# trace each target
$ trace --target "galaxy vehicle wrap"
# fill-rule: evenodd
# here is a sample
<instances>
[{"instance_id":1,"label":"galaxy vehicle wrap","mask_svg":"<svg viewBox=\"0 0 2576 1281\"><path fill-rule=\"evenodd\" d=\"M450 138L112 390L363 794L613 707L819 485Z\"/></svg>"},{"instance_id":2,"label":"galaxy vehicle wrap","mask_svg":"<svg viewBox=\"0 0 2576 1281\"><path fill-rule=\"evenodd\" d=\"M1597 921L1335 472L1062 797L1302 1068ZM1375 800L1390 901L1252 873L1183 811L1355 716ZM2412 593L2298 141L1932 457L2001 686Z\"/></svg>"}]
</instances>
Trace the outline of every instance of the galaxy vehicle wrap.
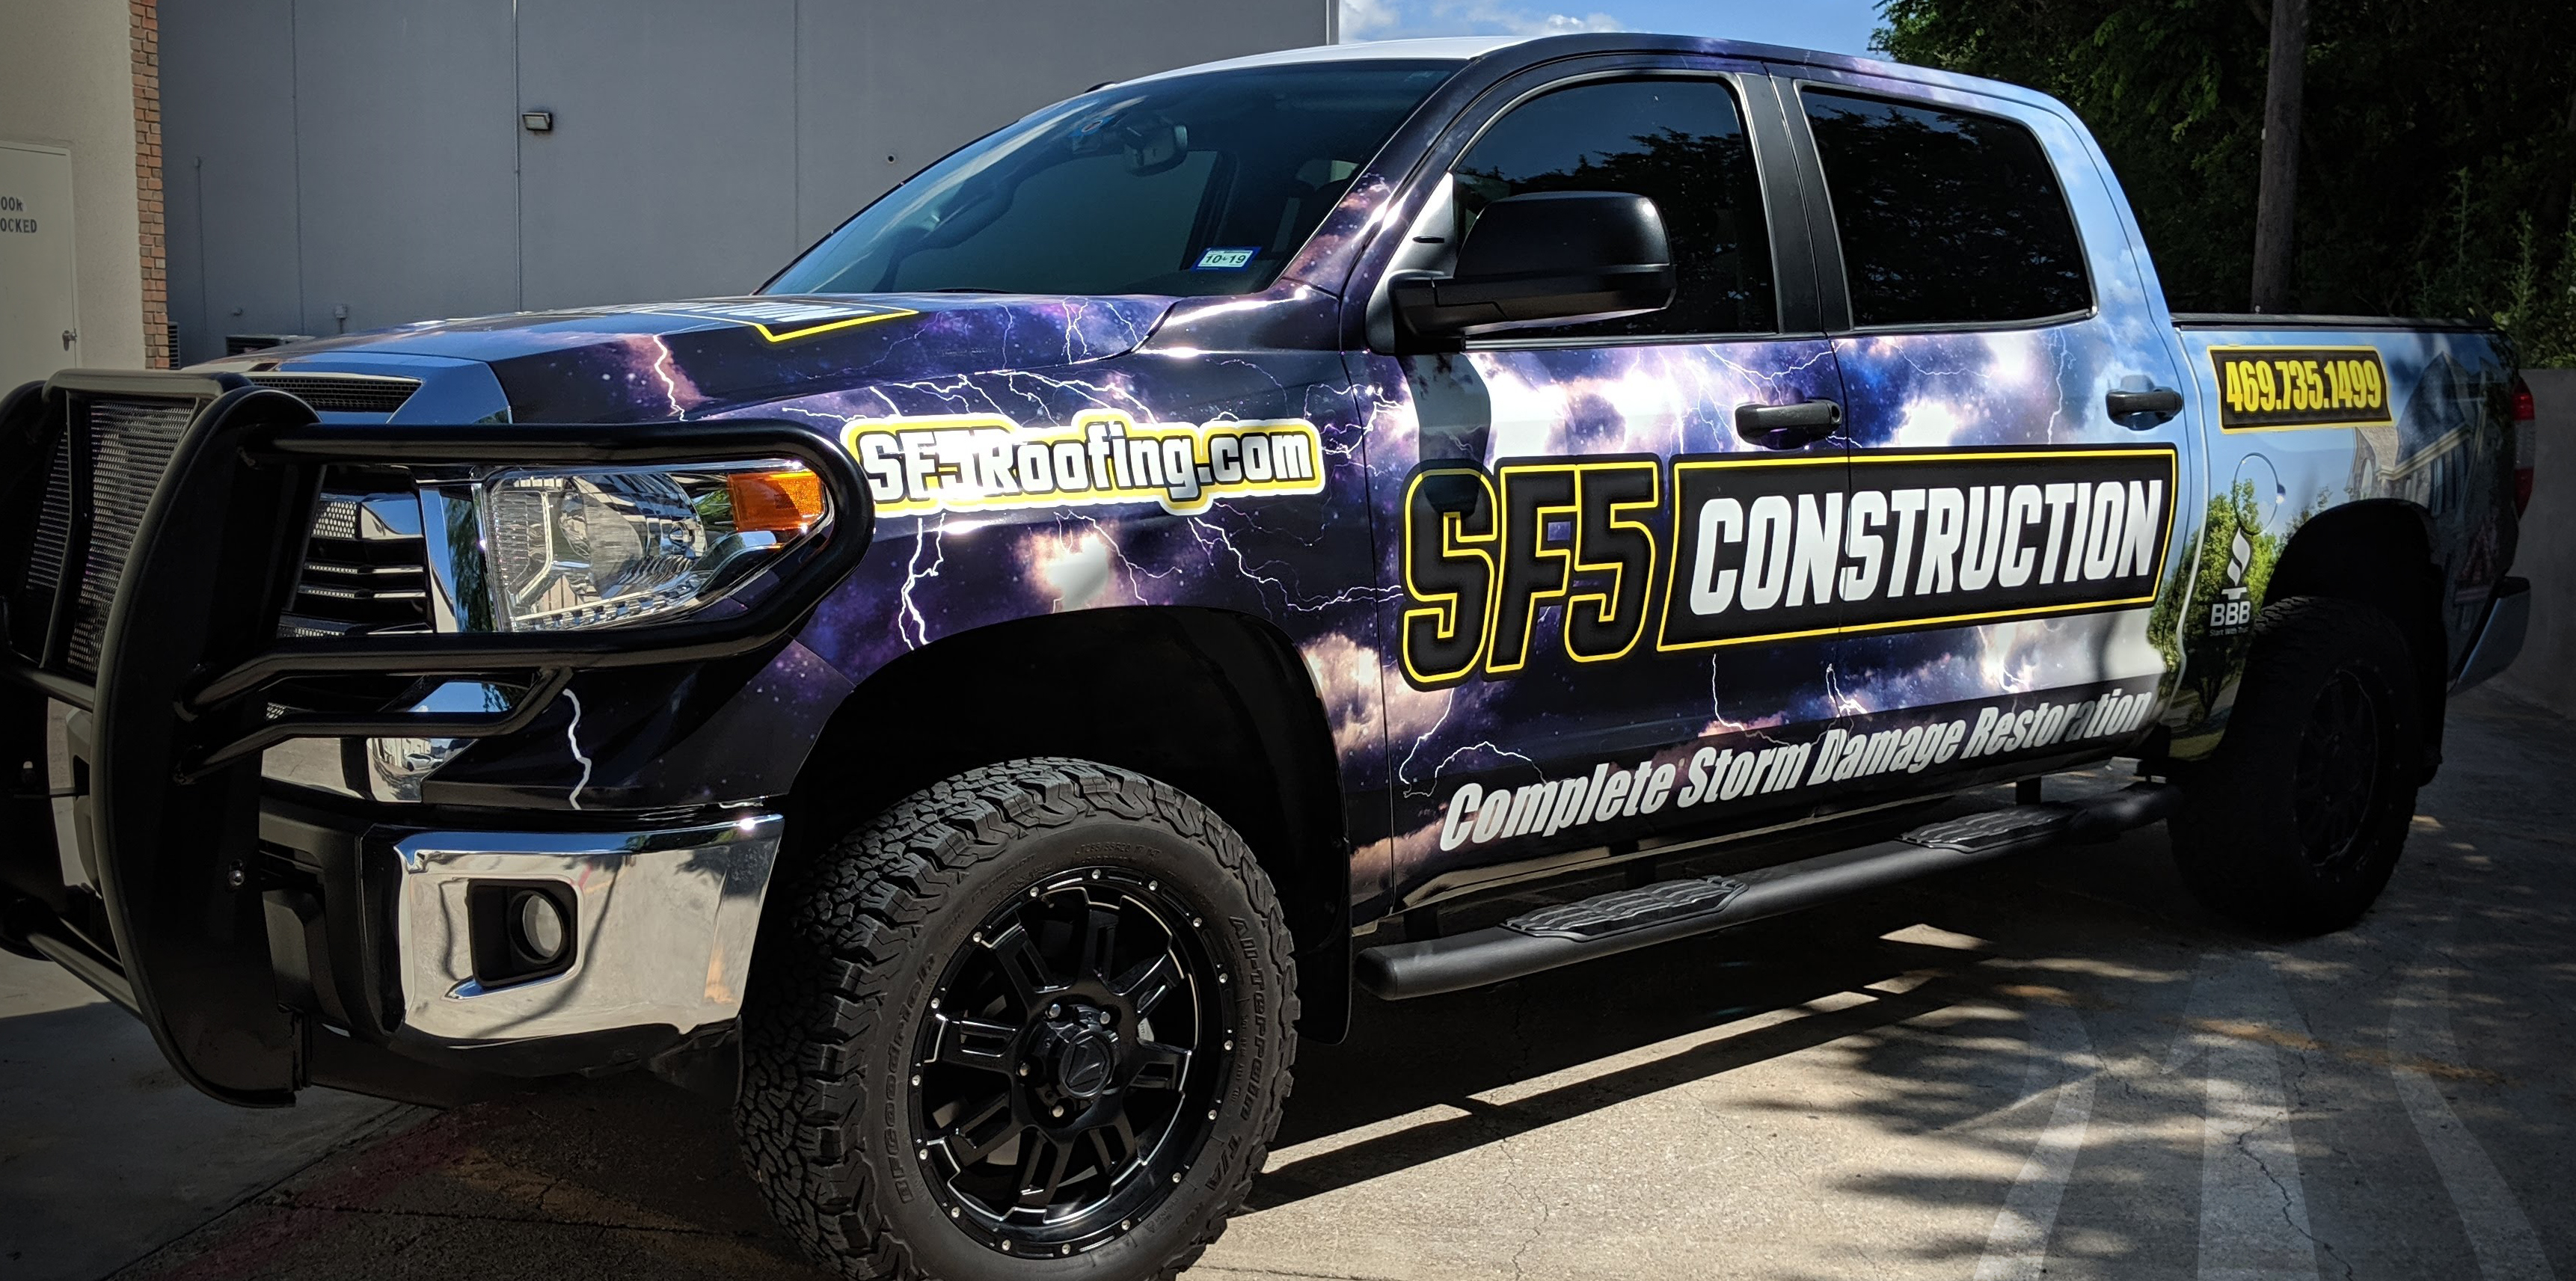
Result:
<instances>
[{"instance_id":1,"label":"galaxy vehicle wrap","mask_svg":"<svg viewBox=\"0 0 2576 1281\"><path fill-rule=\"evenodd\" d=\"M1302 654L1340 764L1354 923L1498 881L1705 835L1756 829L2127 752L2214 749L2269 567L2302 524L2341 504L2396 500L2430 519L2456 661L2512 555L2508 354L2477 330L2176 325L2106 161L2064 107L2033 93L1853 60L1713 42L1602 36L1532 42L1473 57L1394 136L1267 290L1224 298L981 295L760 296L427 324L259 354L286 371L449 367L480 389L482 412L529 423L783 417L820 426L860 458L878 508L871 551L783 651L678 732L603 676L576 681L599 737L568 740L562 717L460 754L443 779L507 778L512 805L593 809L723 801L790 781L816 736L895 659L991 625L1075 610L1192 605L1259 618ZM1854 333L1846 326L1704 341L1471 344L1463 351L1388 355L1368 343L1369 300L1461 132L1496 109L1493 92L1606 70L1724 73L1787 102L1808 82L2001 114L2033 131L2056 167L2082 241L2091 307L2051 322L1964 331ZM1770 449L1737 431L1738 406L1838 401L1841 429L1795 449ZM2104 396L2132 386L2181 389L2183 413L2114 422ZM1774 237L1832 236L1832 228L1778 225Z\"/></svg>"}]
</instances>

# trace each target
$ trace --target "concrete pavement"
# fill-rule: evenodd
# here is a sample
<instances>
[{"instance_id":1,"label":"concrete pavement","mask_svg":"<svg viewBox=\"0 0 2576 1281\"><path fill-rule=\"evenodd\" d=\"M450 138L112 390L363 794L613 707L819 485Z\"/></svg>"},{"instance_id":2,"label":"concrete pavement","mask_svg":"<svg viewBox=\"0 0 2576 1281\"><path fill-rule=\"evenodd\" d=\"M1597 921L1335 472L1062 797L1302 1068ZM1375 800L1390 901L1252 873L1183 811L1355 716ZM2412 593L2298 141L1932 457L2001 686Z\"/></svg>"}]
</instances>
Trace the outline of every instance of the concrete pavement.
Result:
<instances>
[{"instance_id":1,"label":"concrete pavement","mask_svg":"<svg viewBox=\"0 0 2576 1281\"><path fill-rule=\"evenodd\" d=\"M1815 914L1468 993L1392 1006L1364 1000L1349 1042L1305 1050L1284 1134L1250 1207L1190 1276L1218 1281L1536 1277L2248 1278L2576 1276L2576 903L2576 723L2482 692L2455 704L2444 776L2424 794L2408 856L2382 905L2355 931L2317 940L2248 939L2192 906L2167 866L2162 830L1991 866ZM184 1202L212 1220L117 1274L123 1278L816 1277L769 1226L734 1162L723 1118L677 1090L632 1077L540 1091L443 1114L350 1110L296 1135L234 1140L292 1174L227 1211L207 1194ZM85 1187L109 1168L15 1145L24 1117L78 1107L129 1193L180 1185L197 1160L169 1157L128 1120L123 1082L91 1070L92 1100L71 1080L0 1077L0 1201L17 1210L25 1187ZM101 1231L97 1217L44 1224L8 1244L70 1259L58 1234ZM23 1016L0 1019L0 1060L28 1042ZM360 1138L313 1160L330 1135Z\"/></svg>"},{"instance_id":2,"label":"concrete pavement","mask_svg":"<svg viewBox=\"0 0 2576 1281\"><path fill-rule=\"evenodd\" d=\"M0 1277L13 1281L86 1281L121 1268L212 1219L336 1148L410 1122L417 1110L359 1097L316 1092L293 1110L251 1111L216 1103L179 1080L140 1023L56 966L0 953Z\"/></svg>"}]
</instances>

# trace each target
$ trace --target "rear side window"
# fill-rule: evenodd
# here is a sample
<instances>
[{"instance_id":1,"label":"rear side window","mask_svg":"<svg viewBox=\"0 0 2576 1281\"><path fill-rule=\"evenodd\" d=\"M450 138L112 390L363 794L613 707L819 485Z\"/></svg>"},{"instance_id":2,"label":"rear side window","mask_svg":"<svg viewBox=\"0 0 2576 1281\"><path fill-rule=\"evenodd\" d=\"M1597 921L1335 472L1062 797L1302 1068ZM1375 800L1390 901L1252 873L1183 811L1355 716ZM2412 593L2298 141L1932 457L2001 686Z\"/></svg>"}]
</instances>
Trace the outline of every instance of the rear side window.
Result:
<instances>
[{"instance_id":1,"label":"rear side window","mask_svg":"<svg viewBox=\"0 0 2576 1281\"><path fill-rule=\"evenodd\" d=\"M2080 244L2060 186L2037 139L2018 123L1985 115L1808 89L1801 96L1820 157L1838 234L1855 325L1862 327L2028 321L2083 312L2092 305Z\"/></svg>"},{"instance_id":2,"label":"rear side window","mask_svg":"<svg viewBox=\"0 0 2576 1281\"><path fill-rule=\"evenodd\" d=\"M1755 166L1733 94L1723 80L1684 78L1588 83L1549 92L1510 110L1474 142L1453 168L1457 201L1466 227L1494 200L1532 192L1605 191L1641 194L1654 202L1664 224L1678 279L1674 303L1663 311L1605 321L1514 331L1509 338L1773 333L1777 312Z\"/></svg>"}]
</instances>

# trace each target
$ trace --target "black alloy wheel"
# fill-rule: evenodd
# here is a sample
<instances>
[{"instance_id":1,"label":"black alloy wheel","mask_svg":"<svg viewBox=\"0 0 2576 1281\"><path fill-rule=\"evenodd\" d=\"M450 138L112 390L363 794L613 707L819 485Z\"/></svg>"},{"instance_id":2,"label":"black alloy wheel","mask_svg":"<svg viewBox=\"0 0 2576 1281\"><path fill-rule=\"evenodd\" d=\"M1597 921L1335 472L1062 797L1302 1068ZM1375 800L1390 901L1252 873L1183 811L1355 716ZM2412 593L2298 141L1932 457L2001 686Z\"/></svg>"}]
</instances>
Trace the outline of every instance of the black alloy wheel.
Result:
<instances>
[{"instance_id":1,"label":"black alloy wheel","mask_svg":"<svg viewBox=\"0 0 2576 1281\"><path fill-rule=\"evenodd\" d=\"M910 1107L922 1176L953 1221L994 1251L1025 1256L1071 1255L1125 1232L1165 1199L1209 1138L1233 1045L1223 990L1231 981L1201 920L1156 879L1130 867L1098 866L1062 870L985 915L969 946L949 963L916 1036Z\"/></svg>"},{"instance_id":2,"label":"black alloy wheel","mask_svg":"<svg viewBox=\"0 0 2576 1281\"><path fill-rule=\"evenodd\" d=\"M1239 832L1195 797L1150 777L1093 761L1033 756L965 770L910 795L785 865L774 888L743 1018L743 1077L735 1113L746 1165L774 1217L810 1256L848 1281L1171 1281L1220 1236L1264 1163L1292 1082L1298 1011L1294 944L1269 876Z\"/></svg>"},{"instance_id":3,"label":"black alloy wheel","mask_svg":"<svg viewBox=\"0 0 2576 1281\"><path fill-rule=\"evenodd\" d=\"M2327 869L2350 860L2367 824L2380 775L2384 738L2380 703L2361 674L2348 667L2338 667L2317 696L2298 745L2291 799L2301 851L2312 864Z\"/></svg>"},{"instance_id":4,"label":"black alloy wheel","mask_svg":"<svg viewBox=\"0 0 2576 1281\"><path fill-rule=\"evenodd\" d=\"M2439 714L2438 694L2427 708L2415 655L2393 617L2368 603L2339 598L2294 596L2268 604L2260 613L2222 741L2208 758L2176 764L2184 801L2167 823L2173 854L2186 885L2205 906L2259 930L2311 935L2349 926L2366 912L2389 880L2406 840L2424 760L2427 712Z\"/></svg>"}]
</instances>

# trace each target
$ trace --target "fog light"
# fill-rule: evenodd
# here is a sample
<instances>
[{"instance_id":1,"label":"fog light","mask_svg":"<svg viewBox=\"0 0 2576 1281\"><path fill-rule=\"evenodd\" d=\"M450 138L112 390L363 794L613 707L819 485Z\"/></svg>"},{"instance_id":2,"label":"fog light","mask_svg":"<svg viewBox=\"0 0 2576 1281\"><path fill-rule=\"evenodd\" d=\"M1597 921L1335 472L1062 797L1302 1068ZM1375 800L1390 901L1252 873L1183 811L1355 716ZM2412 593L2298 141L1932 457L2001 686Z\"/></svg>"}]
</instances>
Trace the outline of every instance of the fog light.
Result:
<instances>
[{"instance_id":1,"label":"fog light","mask_svg":"<svg viewBox=\"0 0 2576 1281\"><path fill-rule=\"evenodd\" d=\"M574 926L577 896L570 884L550 881L488 881L472 883L467 892L468 930L476 981L487 989L566 973L575 966L580 945Z\"/></svg>"},{"instance_id":2,"label":"fog light","mask_svg":"<svg viewBox=\"0 0 2576 1281\"><path fill-rule=\"evenodd\" d=\"M520 892L513 906L512 917L519 946L529 959L541 965L552 963L562 955L568 936L568 924L558 903L546 894L532 890Z\"/></svg>"}]
</instances>

